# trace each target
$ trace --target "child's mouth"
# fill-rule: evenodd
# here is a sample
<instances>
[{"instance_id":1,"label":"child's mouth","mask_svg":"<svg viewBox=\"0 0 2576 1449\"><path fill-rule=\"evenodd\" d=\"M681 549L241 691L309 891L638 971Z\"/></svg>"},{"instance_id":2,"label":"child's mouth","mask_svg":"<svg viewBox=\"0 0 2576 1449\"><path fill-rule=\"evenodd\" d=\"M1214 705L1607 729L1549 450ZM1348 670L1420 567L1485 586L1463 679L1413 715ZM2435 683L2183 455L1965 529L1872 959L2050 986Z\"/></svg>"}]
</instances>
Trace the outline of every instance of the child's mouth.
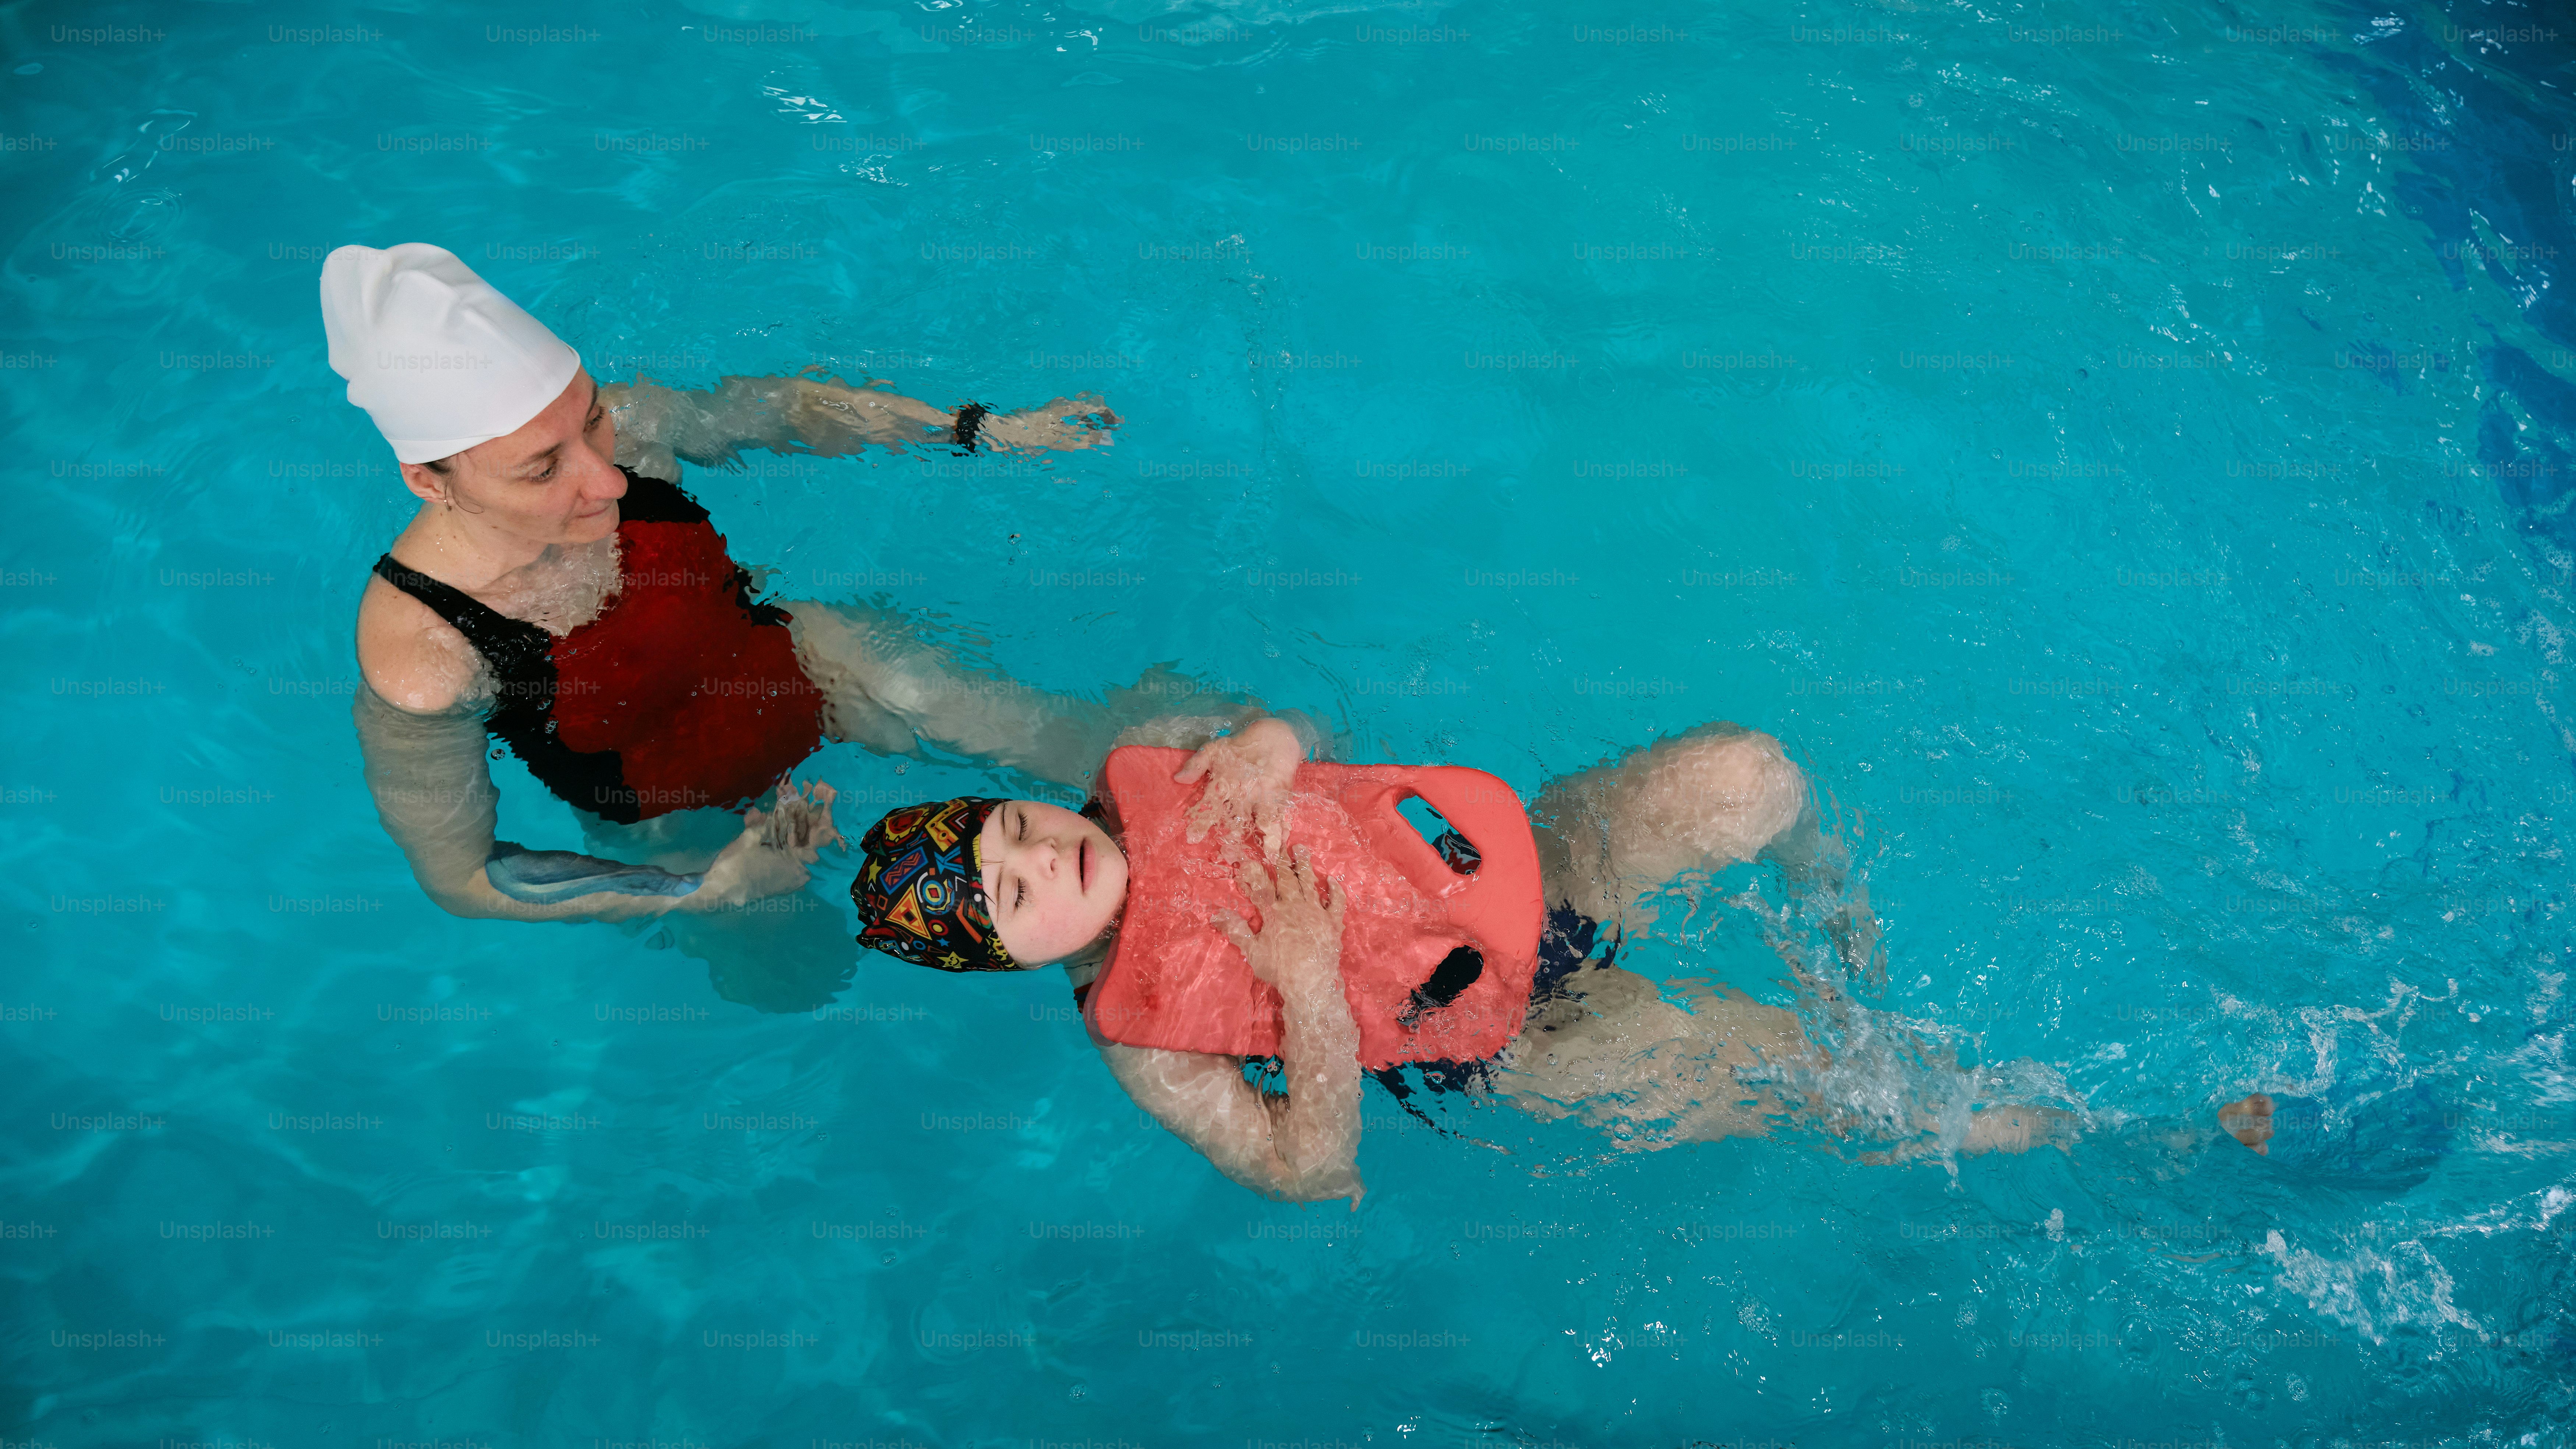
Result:
<instances>
[{"instance_id":1,"label":"child's mouth","mask_svg":"<svg viewBox=\"0 0 2576 1449\"><path fill-rule=\"evenodd\" d=\"M1087 891L1088 840L1084 839L1078 843L1077 860L1078 887L1083 891Z\"/></svg>"}]
</instances>

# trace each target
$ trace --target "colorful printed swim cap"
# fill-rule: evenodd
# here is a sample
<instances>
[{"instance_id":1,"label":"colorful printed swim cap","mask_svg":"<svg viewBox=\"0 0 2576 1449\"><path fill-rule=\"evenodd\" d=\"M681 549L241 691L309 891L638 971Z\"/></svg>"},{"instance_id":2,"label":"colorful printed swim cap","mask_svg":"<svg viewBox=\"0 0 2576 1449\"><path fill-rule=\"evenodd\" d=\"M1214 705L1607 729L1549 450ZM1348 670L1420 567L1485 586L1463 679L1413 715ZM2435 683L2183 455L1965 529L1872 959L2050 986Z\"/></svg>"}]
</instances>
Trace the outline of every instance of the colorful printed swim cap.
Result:
<instances>
[{"instance_id":1,"label":"colorful printed swim cap","mask_svg":"<svg viewBox=\"0 0 2576 1449\"><path fill-rule=\"evenodd\" d=\"M916 964L953 972L1017 970L1018 965L998 939L981 879L980 833L988 813L1004 802L994 798L964 797L903 807L890 812L866 832L861 841L863 864L851 890L863 924L858 942Z\"/></svg>"}]
</instances>

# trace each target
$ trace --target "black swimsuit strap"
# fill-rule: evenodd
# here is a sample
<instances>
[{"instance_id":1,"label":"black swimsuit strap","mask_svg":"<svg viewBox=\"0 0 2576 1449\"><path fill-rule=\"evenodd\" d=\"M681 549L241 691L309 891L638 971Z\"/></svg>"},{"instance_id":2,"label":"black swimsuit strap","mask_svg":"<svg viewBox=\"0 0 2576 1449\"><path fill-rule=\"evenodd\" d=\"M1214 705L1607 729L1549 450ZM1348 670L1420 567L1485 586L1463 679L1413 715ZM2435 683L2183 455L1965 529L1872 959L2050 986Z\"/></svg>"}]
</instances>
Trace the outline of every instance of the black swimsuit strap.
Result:
<instances>
[{"instance_id":1,"label":"black swimsuit strap","mask_svg":"<svg viewBox=\"0 0 2576 1449\"><path fill-rule=\"evenodd\" d=\"M387 555L376 563L374 573L421 602L459 631L481 654L495 679L495 696L485 723L492 734L506 741L542 783L564 801L613 821L630 823L640 818L640 808L623 783L623 762L616 751L586 752L573 750L555 733L551 716L558 674L550 653L553 638L538 625L507 617L456 589L402 565Z\"/></svg>"},{"instance_id":2,"label":"black swimsuit strap","mask_svg":"<svg viewBox=\"0 0 2576 1449\"><path fill-rule=\"evenodd\" d=\"M620 470L628 481L628 491L620 501L620 522L661 522L692 523L710 520L710 513L673 482L642 475L621 466Z\"/></svg>"},{"instance_id":3,"label":"black swimsuit strap","mask_svg":"<svg viewBox=\"0 0 2576 1449\"><path fill-rule=\"evenodd\" d=\"M533 664L546 658L552 639L539 625L508 617L462 591L408 567L386 554L377 561L372 572L429 608L468 640L502 679L526 678Z\"/></svg>"}]
</instances>

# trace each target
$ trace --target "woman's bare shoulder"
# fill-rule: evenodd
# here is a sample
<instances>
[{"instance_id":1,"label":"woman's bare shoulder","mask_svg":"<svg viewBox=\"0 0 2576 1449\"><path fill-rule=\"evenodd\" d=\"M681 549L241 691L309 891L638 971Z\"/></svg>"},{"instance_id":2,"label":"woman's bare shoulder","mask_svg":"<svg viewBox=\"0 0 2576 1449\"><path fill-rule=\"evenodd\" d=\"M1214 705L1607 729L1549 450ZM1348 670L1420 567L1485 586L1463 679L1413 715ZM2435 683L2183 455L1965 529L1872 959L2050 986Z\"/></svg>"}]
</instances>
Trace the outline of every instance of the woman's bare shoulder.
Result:
<instances>
[{"instance_id":1,"label":"woman's bare shoulder","mask_svg":"<svg viewBox=\"0 0 2576 1449\"><path fill-rule=\"evenodd\" d=\"M419 713L438 713L453 710L474 691L478 672L476 652L465 638L427 606L379 576L371 576L362 598L357 628L357 650L360 669L372 691L397 708Z\"/></svg>"}]
</instances>

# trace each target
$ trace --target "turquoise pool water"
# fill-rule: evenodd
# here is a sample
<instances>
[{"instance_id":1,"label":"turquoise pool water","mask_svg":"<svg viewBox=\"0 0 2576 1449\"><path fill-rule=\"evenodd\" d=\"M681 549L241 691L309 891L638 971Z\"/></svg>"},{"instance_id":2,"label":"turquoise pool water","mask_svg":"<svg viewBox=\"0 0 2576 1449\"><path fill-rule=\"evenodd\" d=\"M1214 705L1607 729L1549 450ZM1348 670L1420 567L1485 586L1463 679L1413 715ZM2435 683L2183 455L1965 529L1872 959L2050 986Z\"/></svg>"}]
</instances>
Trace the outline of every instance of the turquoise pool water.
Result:
<instances>
[{"instance_id":1,"label":"turquoise pool water","mask_svg":"<svg viewBox=\"0 0 2576 1449\"><path fill-rule=\"evenodd\" d=\"M9 715L0 1019L0 1439L42 1445L802 1445L2559 1444L2571 1417L2566 807L2576 328L2565 294L2576 24L2517 5L1577 7L711 2L556 11L113 4L12 9L0 69L0 381L13 513L0 543ZM1888 981L1860 992L1844 1106L1921 1081L1868 1041L1925 1032L2093 1122L2073 1152L1882 1168L1807 1136L1623 1155L1587 1129L1461 1107L1443 1137L1373 1095L1358 1215L1261 1203L1137 1120L1068 1015L1060 978L940 980L873 956L821 1013L734 1006L667 936L453 921L422 901L368 806L349 720L352 616L367 566L409 515L386 451L325 366L314 279L332 245L448 245L616 378L865 370L930 400L1020 404L1096 387L1127 419L1114 450L1028 468L942 458L760 459L683 478L784 597L880 598L969 626L1021 678L1094 692L1164 662L1336 720L1354 758L1455 761L1538 782L1711 717L1774 731L1840 808L1888 929ZM2451 1154L2403 1192L2316 1188L2233 1150L2166 1155L2148 1138L2251 1088L2296 1092L2371 1067L2428 1085L2456 1119ZM1749 913L1707 904L1622 960L1792 1001ZM830 748L807 767L865 815L987 777ZM510 837L574 847L572 815L501 763ZM846 875L823 875L805 908L846 912Z\"/></svg>"}]
</instances>

